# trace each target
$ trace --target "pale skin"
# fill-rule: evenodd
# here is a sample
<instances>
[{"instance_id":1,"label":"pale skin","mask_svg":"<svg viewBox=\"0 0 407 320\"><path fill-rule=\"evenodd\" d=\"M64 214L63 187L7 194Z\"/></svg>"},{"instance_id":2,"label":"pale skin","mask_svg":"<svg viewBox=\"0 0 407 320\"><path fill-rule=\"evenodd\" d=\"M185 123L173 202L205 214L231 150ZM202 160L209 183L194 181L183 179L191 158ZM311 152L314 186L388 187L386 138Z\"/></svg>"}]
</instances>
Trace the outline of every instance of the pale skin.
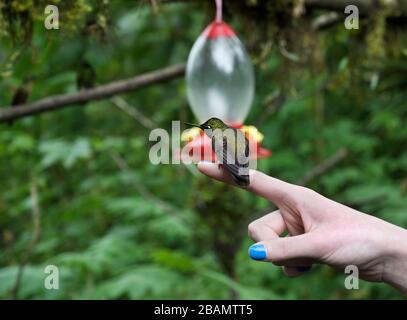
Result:
<instances>
[{"instance_id":1,"label":"pale skin","mask_svg":"<svg viewBox=\"0 0 407 320\"><path fill-rule=\"evenodd\" d=\"M263 260L283 267L285 274L291 277L299 276L305 273L298 271L298 267L310 266L315 263L327 264L342 271L347 265L356 265L359 270L359 275L362 279L375 282L386 282L407 295L407 230L370 215L360 212L325 197L310 189L285 182L266 175L256 170L250 170L250 184L246 189L273 202L279 209L266 215L248 225L249 236L256 242L265 246L267 257ZM201 172L215 179L234 185L233 179L218 164L202 162L197 165ZM286 230L290 236L280 237Z\"/></svg>"}]
</instances>

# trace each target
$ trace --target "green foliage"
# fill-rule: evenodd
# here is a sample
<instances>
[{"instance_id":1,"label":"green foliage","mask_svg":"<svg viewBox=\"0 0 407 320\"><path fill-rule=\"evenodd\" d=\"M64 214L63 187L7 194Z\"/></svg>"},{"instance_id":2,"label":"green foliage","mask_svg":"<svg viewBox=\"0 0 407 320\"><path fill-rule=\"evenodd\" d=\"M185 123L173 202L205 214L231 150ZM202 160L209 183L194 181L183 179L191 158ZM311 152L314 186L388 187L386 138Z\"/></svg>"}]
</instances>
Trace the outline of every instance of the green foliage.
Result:
<instances>
[{"instance_id":1,"label":"green foliage","mask_svg":"<svg viewBox=\"0 0 407 320\"><path fill-rule=\"evenodd\" d=\"M67 143L66 141L45 141L39 145L39 152L43 155L42 160L40 165L44 168L60 163L67 169L71 168L77 160L90 158L91 154L90 146L88 140L83 138L78 138L75 142L71 143Z\"/></svg>"},{"instance_id":2,"label":"green foliage","mask_svg":"<svg viewBox=\"0 0 407 320\"><path fill-rule=\"evenodd\" d=\"M148 161L149 131L106 100L27 118L0 127L0 298L10 298L20 264L33 236L32 207L30 191L34 182L38 188L40 219L40 240L34 246L24 270L18 297L42 299L95 298L153 299L157 298L224 299L233 296L246 299L401 298L396 291L384 285L361 283L359 291L347 291L343 287L344 276L327 267L317 266L307 275L298 279L285 278L280 268L252 261L247 257L247 224L269 205L265 200L209 180L203 176L194 177L183 166L173 165L154 166ZM267 52L263 30L255 31L245 19L239 19L244 14L233 1L231 23L239 31L241 39L251 45L257 80L256 97L247 123L256 125L265 136L264 146L273 150L273 157L258 162L260 170L293 183L302 177L306 172L341 148L347 148L349 156L332 169L310 182L309 186L331 198L407 228L407 127L406 36L402 33L397 46L390 44L389 49L398 53L391 57L374 55L374 63L366 63L371 49L360 40L363 32L349 33L341 26L316 34L300 34L300 47L311 48L304 62L301 50L294 52L301 60L295 62L282 55L277 45ZM42 29L43 1L0 1L0 14L18 15L18 19L0 19L0 106L9 105L16 89L32 78L31 101L55 94L73 92L78 89L83 65L89 64L96 84L124 78L186 60L191 45L210 18L199 5L179 4L160 5L158 13L151 9L148 2L106 1L63 1L61 32ZM162 128L170 129L173 119L193 120L187 105L183 79L125 94L123 98ZM45 265L54 264L60 268L60 290L44 290ZM276 92L281 92L289 98L279 109L269 102ZM30 25L19 28L24 16L33 26L30 39L25 39ZM17 34L15 42L31 44L23 49L9 39L13 29ZM381 35L389 33L381 21L375 30ZM284 27L279 20L277 25L269 25L273 32ZM279 7L280 12L292 12Z\"/></svg>"}]
</instances>

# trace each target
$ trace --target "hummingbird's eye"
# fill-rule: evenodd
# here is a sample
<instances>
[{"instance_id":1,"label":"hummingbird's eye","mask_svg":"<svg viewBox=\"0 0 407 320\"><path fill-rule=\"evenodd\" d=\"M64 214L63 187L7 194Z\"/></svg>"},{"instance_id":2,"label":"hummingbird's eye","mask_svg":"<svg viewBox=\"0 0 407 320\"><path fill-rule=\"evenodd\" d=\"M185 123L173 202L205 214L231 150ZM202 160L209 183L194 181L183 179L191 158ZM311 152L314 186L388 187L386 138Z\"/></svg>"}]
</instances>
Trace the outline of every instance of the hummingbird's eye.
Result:
<instances>
[{"instance_id":1,"label":"hummingbird's eye","mask_svg":"<svg viewBox=\"0 0 407 320\"><path fill-rule=\"evenodd\" d=\"M211 126L209 125L208 124L207 129L211 129Z\"/></svg>"}]
</instances>

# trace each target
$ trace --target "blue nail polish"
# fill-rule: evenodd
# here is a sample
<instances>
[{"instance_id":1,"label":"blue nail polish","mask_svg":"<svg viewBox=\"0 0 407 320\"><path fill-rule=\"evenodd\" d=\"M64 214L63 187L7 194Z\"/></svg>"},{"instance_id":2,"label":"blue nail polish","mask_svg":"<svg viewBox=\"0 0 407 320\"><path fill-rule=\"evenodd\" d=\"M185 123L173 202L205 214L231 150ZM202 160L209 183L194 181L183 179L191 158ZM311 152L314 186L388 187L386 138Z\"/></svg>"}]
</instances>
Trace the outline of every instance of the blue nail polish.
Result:
<instances>
[{"instance_id":1,"label":"blue nail polish","mask_svg":"<svg viewBox=\"0 0 407 320\"><path fill-rule=\"evenodd\" d=\"M297 267L296 270L299 272L303 273L309 271L311 268L311 266L299 266L301 267Z\"/></svg>"},{"instance_id":2,"label":"blue nail polish","mask_svg":"<svg viewBox=\"0 0 407 320\"><path fill-rule=\"evenodd\" d=\"M249 256L254 260L265 260L267 256L266 249L264 245L262 244L253 244L249 249Z\"/></svg>"}]
</instances>

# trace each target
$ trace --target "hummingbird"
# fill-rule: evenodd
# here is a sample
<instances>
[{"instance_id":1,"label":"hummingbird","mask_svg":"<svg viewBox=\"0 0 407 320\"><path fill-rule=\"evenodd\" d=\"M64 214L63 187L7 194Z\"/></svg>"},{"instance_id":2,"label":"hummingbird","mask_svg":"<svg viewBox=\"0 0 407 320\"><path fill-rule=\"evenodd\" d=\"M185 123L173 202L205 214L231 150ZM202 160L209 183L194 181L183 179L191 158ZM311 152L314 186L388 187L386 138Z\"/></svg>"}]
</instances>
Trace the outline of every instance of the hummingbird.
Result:
<instances>
[{"instance_id":1,"label":"hummingbird","mask_svg":"<svg viewBox=\"0 0 407 320\"><path fill-rule=\"evenodd\" d=\"M250 153L248 140L240 129L232 128L227 125L220 119L213 117L200 125L184 122L190 126L197 127L204 131L207 136L212 140L212 149L215 153L218 161L232 177L237 184L242 187L246 187L250 184L249 173L249 157Z\"/></svg>"}]
</instances>

